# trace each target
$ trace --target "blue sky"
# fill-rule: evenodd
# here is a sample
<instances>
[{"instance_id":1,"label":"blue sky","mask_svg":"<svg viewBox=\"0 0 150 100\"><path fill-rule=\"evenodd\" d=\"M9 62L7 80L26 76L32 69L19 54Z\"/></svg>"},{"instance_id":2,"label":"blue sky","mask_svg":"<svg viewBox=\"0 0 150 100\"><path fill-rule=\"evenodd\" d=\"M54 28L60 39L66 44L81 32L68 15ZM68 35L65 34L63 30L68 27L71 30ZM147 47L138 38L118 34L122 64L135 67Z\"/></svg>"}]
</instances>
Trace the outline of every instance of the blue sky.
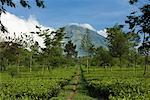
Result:
<instances>
[{"instance_id":1,"label":"blue sky","mask_svg":"<svg viewBox=\"0 0 150 100\"><path fill-rule=\"evenodd\" d=\"M46 8L42 9L35 6L35 4L34 0L29 0L32 7L31 9L25 9L21 7L18 5L16 9L12 8L7 8L8 11L14 14L19 17L26 19L31 15L35 17L42 25L49 26L56 28L61 27L69 23L88 23L98 30L103 29L107 27L110 27L117 23L121 23L122 24L126 18L126 16L130 14L130 12L134 11L137 8L132 6L131 7L128 3L128 0L45 0L45 2ZM18 2L18 0L15 1Z\"/></svg>"}]
</instances>

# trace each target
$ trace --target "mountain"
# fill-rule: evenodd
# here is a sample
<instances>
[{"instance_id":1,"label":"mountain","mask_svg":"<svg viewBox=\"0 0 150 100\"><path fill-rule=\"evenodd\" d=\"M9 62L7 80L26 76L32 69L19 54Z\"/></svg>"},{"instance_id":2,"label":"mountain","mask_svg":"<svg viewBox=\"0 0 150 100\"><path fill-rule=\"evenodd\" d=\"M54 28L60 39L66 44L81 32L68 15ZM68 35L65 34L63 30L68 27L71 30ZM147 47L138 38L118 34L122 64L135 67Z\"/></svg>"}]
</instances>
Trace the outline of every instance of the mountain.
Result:
<instances>
[{"instance_id":1,"label":"mountain","mask_svg":"<svg viewBox=\"0 0 150 100\"><path fill-rule=\"evenodd\" d=\"M84 35L87 34L87 29L89 30L89 34L91 41L95 46L96 47L102 46L104 47L108 47L106 46L107 42L106 38L98 33L93 27L88 24L69 24L65 26L65 37L70 37L66 39L65 38L65 43L67 43L67 41L72 40L73 43L76 44L77 48L76 49L78 52L78 56L84 56L85 54L84 50L81 48L81 42Z\"/></svg>"},{"instance_id":2,"label":"mountain","mask_svg":"<svg viewBox=\"0 0 150 100\"><path fill-rule=\"evenodd\" d=\"M70 37L69 39L65 40L67 44L67 41L72 40L74 44L76 44L79 57L85 55L85 53L81 48L81 41L84 35L85 33L86 35L86 30L89 29L89 33L91 38L92 43L97 47L100 46L106 47L106 38L105 38L107 35L105 30L102 30L98 31L92 27L92 26L88 24L71 23L67 25L66 24L65 29L66 37ZM27 19L22 18L8 12L6 14L2 14L1 19L2 22L4 26L6 26L10 34L0 34L0 41L2 37L6 35L10 35L8 36L15 37L13 35L14 31L19 38L21 33L25 33L30 34L31 31L37 31L36 27L35 27L36 25L42 27L42 29L47 29L47 28L51 30L52 31L53 31L57 30L51 27L46 27L40 24L37 19L33 16L32 15ZM39 45L44 48L45 46L43 42L44 41L43 38L40 37L36 35L33 35L34 40L37 41L38 41Z\"/></svg>"}]
</instances>

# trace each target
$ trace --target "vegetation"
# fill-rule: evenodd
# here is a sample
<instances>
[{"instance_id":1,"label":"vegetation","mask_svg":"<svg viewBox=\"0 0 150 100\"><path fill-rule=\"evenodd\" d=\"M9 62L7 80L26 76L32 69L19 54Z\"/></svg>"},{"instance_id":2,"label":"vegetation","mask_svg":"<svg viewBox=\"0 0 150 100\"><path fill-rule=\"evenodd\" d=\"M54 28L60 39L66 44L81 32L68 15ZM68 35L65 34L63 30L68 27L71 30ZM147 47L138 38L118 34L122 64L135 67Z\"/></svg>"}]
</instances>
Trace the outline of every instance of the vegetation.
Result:
<instances>
[{"instance_id":1,"label":"vegetation","mask_svg":"<svg viewBox=\"0 0 150 100\"><path fill-rule=\"evenodd\" d=\"M121 67L122 63L121 65L122 61L123 54L124 56L128 51L129 47L128 49L128 41L120 26L114 26L113 28L109 28L107 29L108 35L107 40L108 38L108 46L110 53L113 57L115 57L119 58L120 64Z\"/></svg>"},{"instance_id":2,"label":"vegetation","mask_svg":"<svg viewBox=\"0 0 150 100\"><path fill-rule=\"evenodd\" d=\"M68 58L77 57L76 45L73 44L71 40L69 41L68 42L65 46L64 52L66 52L66 55Z\"/></svg>"},{"instance_id":3,"label":"vegetation","mask_svg":"<svg viewBox=\"0 0 150 100\"><path fill-rule=\"evenodd\" d=\"M31 73L24 72L20 72L20 73L15 75L14 77L9 77L11 76L7 73L1 73L1 80L0 87L1 91L0 93L0 97L2 100L5 99L41 99L49 99L54 96L58 96L57 95L61 89L64 85L68 84L68 83L71 79L75 71L75 68L64 69L62 68L57 68L59 69L55 69L50 72L43 73L45 74L43 75L40 71L36 71Z\"/></svg>"},{"instance_id":4,"label":"vegetation","mask_svg":"<svg viewBox=\"0 0 150 100\"><path fill-rule=\"evenodd\" d=\"M127 99L148 100L150 97L150 74L149 70L150 62L149 55L150 57L150 25L150 13L149 15L150 5L146 4L139 8L139 13L138 11L131 13L131 15L127 17L126 23L129 25L129 32L124 31L124 27L121 25L115 25L111 27L107 28L107 47L96 47L91 41L89 30L88 28L81 41L81 49L85 52L84 56L79 57L76 49L76 45L70 40L65 43L65 28L63 27L55 31L51 31L48 29L43 29L38 26L35 27L39 30L36 32L24 33L20 33L20 37L17 37L14 32L14 37L7 36L5 37L0 37L0 99L4 100L11 99L13 100L18 99L31 99L35 100L56 99L85 99L89 100L98 99L110 100L123 99ZM15 3L10 0L1 0L0 13L5 12L4 6L7 4L7 6L15 7ZM34 41L32 35L37 35L42 38L43 38L45 47L40 47L38 41ZM31 7L26 0L20 0L21 5L24 7ZM36 0L37 6L44 7L42 0ZM0 21L1 32L4 33L7 31ZM130 4L135 4L138 0L130 0Z\"/></svg>"},{"instance_id":5,"label":"vegetation","mask_svg":"<svg viewBox=\"0 0 150 100\"><path fill-rule=\"evenodd\" d=\"M150 11L150 7L149 3L147 3L145 4L138 8L140 9L137 11L132 12L128 17L127 15L127 20L125 21L129 26L130 32L137 32L135 33L140 34L143 36L141 37L143 41L142 40L142 44L139 48L139 50L145 57L145 62L144 66L145 64L144 74L145 76L147 69L147 67L149 60L148 61L150 54L150 17L149 13ZM130 0L130 4L134 5L135 4L140 1L136 0ZM149 2L149 0L145 0L148 2Z\"/></svg>"},{"instance_id":6,"label":"vegetation","mask_svg":"<svg viewBox=\"0 0 150 100\"><path fill-rule=\"evenodd\" d=\"M113 67L112 69L108 68L106 71L106 69L93 67L93 68L88 69L90 70L90 73L86 73L87 68L83 68L83 73L82 71L83 76L82 77L85 82L86 86L85 84L86 90L87 88L89 92L88 93L91 97L95 97L100 99L102 98L106 100L107 99L113 100L120 99L136 99L140 100L145 99L149 99L150 97L149 91L150 87L150 83L149 85L150 79L148 78L144 78L142 74L142 71L143 69L139 67L135 69L133 68L125 68L121 69L118 67Z\"/></svg>"},{"instance_id":7,"label":"vegetation","mask_svg":"<svg viewBox=\"0 0 150 100\"><path fill-rule=\"evenodd\" d=\"M93 53L94 45L92 44L89 32L91 30L87 29L86 31L86 35L85 33L84 35L81 42L81 48L85 51L85 55L87 60L86 61L86 65L88 69L89 67L89 57L91 57ZM88 70L87 69L87 71L88 71Z\"/></svg>"}]
</instances>

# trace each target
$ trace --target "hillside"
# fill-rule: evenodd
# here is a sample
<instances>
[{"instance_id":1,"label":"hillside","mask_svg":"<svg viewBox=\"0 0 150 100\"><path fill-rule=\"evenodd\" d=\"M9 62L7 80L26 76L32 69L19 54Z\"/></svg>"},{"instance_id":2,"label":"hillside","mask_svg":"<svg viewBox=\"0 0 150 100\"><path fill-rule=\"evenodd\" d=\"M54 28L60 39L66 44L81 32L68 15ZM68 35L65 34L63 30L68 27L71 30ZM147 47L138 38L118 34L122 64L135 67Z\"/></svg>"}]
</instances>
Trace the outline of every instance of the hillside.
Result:
<instances>
[{"instance_id":1,"label":"hillside","mask_svg":"<svg viewBox=\"0 0 150 100\"><path fill-rule=\"evenodd\" d=\"M81 42L84 35L87 34L87 28L89 31L90 38L92 43L97 47L101 46L106 47L107 42L106 38L99 34L98 33L98 32L87 27L82 26L74 24L69 24L65 26L65 33L67 34L64 36L69 38L65 39L65 41L73 40L72 41L75 45L76 43L77 48L76 49L78 52L78 56L82 56L86 54L85 53L82 49L81 46Z\"/></svg>"}]
</instances>

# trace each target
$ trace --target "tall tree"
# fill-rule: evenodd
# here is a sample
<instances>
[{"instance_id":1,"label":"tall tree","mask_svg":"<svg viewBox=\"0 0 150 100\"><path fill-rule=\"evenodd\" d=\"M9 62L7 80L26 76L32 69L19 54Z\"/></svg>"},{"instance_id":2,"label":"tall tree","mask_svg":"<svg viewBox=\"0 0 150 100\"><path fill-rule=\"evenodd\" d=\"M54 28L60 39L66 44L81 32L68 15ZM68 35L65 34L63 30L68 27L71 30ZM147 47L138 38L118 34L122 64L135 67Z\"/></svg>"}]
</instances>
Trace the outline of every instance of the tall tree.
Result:
<instances>
[{"instance_id":1,"label":"tall tree","mask_svg":"<svg viewBox=\"0 0 150 100\"><path fill-rule=\"evenodd\" d=\"M138 11L136 11L132 12L128 17L127 15L127 20L125 21L129 26L130 31L138 34L141 34L141 39L142 41L143 39L142 44L139 49L140 51L144 51L145 53L144 52L145 57L145 61L144 76L146 72L147 67L146 69L148 63L148 59L150 55L150 51L149 53L150 49L150 0L130 0L130 2L128 2L132 5L134 5L139 2L141 2L139 3L143 2L143 5L139 7Z\"/></svg>"},{"instance_id":2,"label":"tall tree","mask_svg":"<svg viewBox=\"0 0 150 100\"><path fill-rule=\"evenodd\" d=\"M69 57L69 59L73 57L77 57L76 45L73 44L71 40L69 41L68 42L65 46L64 53L65 51L68 59Z\"/></svg>"},{"instance_id":3,"label":"tall tree","mask_svg":"<svg viewBox=\"0 0 150 100\"><path fill-rule=\"evenodd\" d=\"M139 46L140 42L140 36L138 34L129 32L129 33L126 34L126 36L128 40L129 50L127 56L126 54L128 61L128 66L130 66L134 65L135 69L136 68L137 60L138 55L139 56L137 48L136 50L137 46Z\"/></svg>"},{"instance_id":4,"label":"tall tree","mask_svg":"<svg viewBox=\"0 0 150 100\"><path fill-rule=\"evenodd\" d=\"M2 41L0 43L0 55L1 53L0 59L1 57L0 61L2 66L10 64L16 64L18 68L18 72L19 71L19 67L21 59L21 53L22 49L25 49L27 47L29 40L31 43L32 39L31 40L30 36L23 34L22 33L20 37L17 37L15 33L14 32L14 37L6 36L6 38Z\"/></svg>"},{"instance_id":5,"label":"tall tree","mask_svg":"<svg viewBox=\"0 0 150 100\"><path fill-rule=\"evenodd\" d=\"M96 63L96 65L101 66L105 66L103 67L108 66L112 66L112 57L107 49L106 49L102 47L99 47L95 49L94 58L94 59Z\"/></svg>"},{"instance_id":6,"label":"tall tree","mask_svg":"<svg viewBox=\"0 0 150 100\"><path fill-rule=\"evenodd\" d=\"M147 44L143 43L138 49L139 53L145 56L144 67L144 71L143 75L146 75L147 69L147 65L149 64L149 60L150 50L150 42L146 43Z\"/></svg>"},{"instance_id":7,"label":"tall tree","mask_svg":"<svg viewBox=\"0 0 150 100\"><path fill-rule=\"evenodd\" d=\"M42 52L41 57L43 62L43 66L42 73L43 73L45 68L44 67L46 66L48 70L49 68L49 67L53 66L55 66L53 65L58 66L58 64L59 64L61 60L60 60L62 57L62 50L63 52L62 45L62 40L65 33L64 32L64 28L61 28L55 31L52 31L52 32L48 29L40 29L42 28L37 26L35 27L39 29L39 31L37 32L31 32L31 33L37 34L44 39L45 48L42 48Z\"/></svg>"},{"instance_id":8,"label":"tall tree","mask_svg":"<svg viewBox=\"0 0 150 100\"><path fill-rule=\"evenodd\" d=\"M89 56L91 56L93 54L94 46L92 43L90 35L90 31L91 30L87 29L85 34L84 34L82 39L81 42L81 46L82 50L86 53L85 56L86 54L87 64L87 71L88 73L89 65Z\"/></svg>"},{"instance_id":9,"label":"tall tree","mask_svg":"<svg viewBox=\"0 0 150 100\"><path fill-rule=\"evenodd\" d=\"M128 40L125 35L125 34L122 30L122 29L119 25L115 25L115 26L111 28L107 28L108 37L107 35L108 43L108 47L110 52L113 57L115 57L119 58L120 63L120 67L121 67L122 61L122 56L128 52Z\"/></svg>"},{"instance_id":10,"label":"tall tree","mask_svg":"<svg viewBox=\"0 0 150 100\"><path fill-rule=\"evenodd\" d=\"M31 48L30 55L30 63L29 64L30 72L32 71L32 67L34 60L33 62L33 58L35 61L36 58L39 54L39 49L40 47L38 42L36 41L32 46L31 44L30 50Z\"/></svg>"}]
</instances>

